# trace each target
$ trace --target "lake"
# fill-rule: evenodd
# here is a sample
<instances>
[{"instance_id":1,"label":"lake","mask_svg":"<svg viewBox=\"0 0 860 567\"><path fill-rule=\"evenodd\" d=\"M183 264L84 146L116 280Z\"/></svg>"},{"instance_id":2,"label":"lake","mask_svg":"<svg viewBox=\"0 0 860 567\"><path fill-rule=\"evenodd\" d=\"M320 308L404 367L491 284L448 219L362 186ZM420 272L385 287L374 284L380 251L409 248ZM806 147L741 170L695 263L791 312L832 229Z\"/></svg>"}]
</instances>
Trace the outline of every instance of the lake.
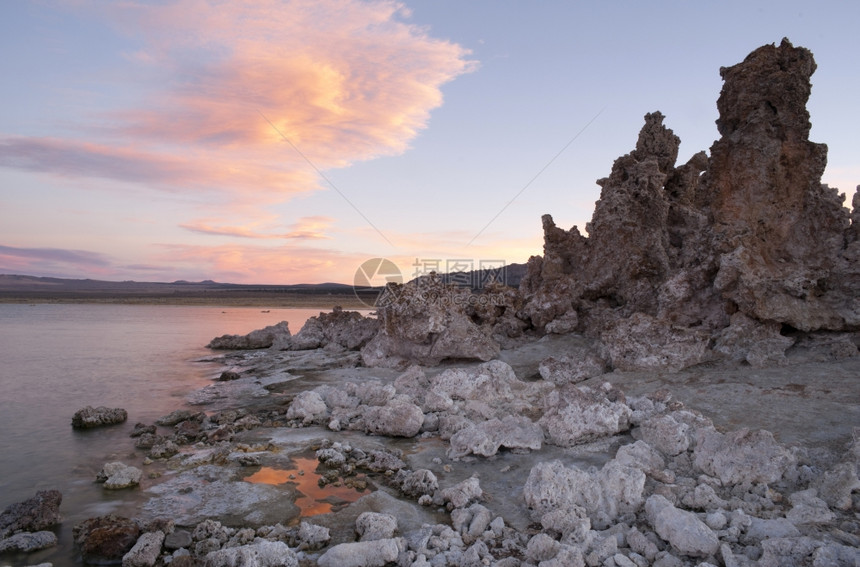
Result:
<instances>
[{"instance_id":1,"label":"lake","mask_svg":"<svg viewBox=\"0 0 860 567\"><path fill-rule=\"evenodd\" d=\"M63 493L61 512L65 520L58 532L60 546L26 557L1 557L0 564L20 565L50 561L57 567L75 564L71 539L72 525L86 518L107 513L132 513L140 498L140 490L106 491L93 479L104 464L115 459L137 465L140 459L129 436L136 422L153 423L157 418L183 406L186 394L208 384L221 371L218 362L199 361L214 354L204 346L216 335L245 333L285 320L295 334L309 317L319 315L320 309L270 309L234 307L89 304L0 304L0 509L33 496L39 490L55 488ZM87 405L125 408L129 414L126 424L84 431L73 430L70 423L74 412Z\"/></svg>"}]
</instances>

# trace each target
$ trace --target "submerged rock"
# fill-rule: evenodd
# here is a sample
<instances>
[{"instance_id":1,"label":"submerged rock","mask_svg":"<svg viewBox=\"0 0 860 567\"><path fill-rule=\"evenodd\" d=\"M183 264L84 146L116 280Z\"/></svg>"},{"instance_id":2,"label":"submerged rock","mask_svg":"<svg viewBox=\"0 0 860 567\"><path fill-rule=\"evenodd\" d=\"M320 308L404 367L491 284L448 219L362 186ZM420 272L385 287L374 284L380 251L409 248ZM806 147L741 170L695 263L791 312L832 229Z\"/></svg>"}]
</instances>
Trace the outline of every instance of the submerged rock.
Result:
<instances>
[{"instance_id":1,"label":"submerged rock","mask_svg":"<svg viewBox=\"0 0 860 567\"><path fill-rule=\"evenodd\" d=\"M128 417L126 410L121 408L109 408L101 406L95 408L88 406L77 411L72 418L72 427L76 429L85 429L121 423L126 421Z\"/></svg>"}]
</instances>

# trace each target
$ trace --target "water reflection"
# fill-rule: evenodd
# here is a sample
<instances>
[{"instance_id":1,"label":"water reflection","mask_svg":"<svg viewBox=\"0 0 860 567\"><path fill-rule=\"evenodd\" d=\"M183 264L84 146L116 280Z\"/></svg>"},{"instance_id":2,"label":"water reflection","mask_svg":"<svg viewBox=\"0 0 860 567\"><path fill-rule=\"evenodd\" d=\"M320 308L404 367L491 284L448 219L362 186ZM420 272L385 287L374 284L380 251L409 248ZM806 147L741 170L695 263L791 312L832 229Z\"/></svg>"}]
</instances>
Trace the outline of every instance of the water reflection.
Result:
<instances>
[{"instance_id":1,"label":"water reflection","mask_svg":"<svg viewBox=\"0 0 860 567\"><path fill-rule=\"evenodd\" d=\"M298 494L295 504L299 507L301 516L305 517L332 512L348 504L357 500L367 491L367 483L364 475L359 475L345 482L341 479L334 482L319 481L324 478L317 470L319 463L315 458L296 457L292 459L297 468L288 470L271 467L261 467L258 471L243 479L248 482L274 485L287 484L293 484L296 488Z\"/></svg>"}]
</instances>

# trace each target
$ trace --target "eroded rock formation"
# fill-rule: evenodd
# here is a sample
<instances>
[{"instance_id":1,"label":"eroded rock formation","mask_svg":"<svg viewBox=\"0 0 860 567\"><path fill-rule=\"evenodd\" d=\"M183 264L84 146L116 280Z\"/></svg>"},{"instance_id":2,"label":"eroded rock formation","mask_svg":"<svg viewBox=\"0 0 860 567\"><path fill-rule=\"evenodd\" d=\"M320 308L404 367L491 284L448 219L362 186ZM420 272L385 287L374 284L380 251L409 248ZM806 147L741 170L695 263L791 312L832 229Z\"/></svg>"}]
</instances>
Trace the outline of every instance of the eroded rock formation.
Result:
<instances>
[{"instance_id":1,"label":"eroded rock formation","mask_svg":"<svg viewBox=\"0 0 860 567\"><path fill-rule=\"evenodd\" d=\"M759 366L784 363L784 353L800 335L860 331L860 245L857 238L860 199L855 195L852 212L843 206L844 196L820 182L826 163L826 145L809 142L810 118L805 106L811 90L810 78L816 67L811 52L784 39L780 46L768 45L755 50L742 63L720 70L725 83L718 101L720 139L713 144L710 157L701 151L683 165L675 166L680 140L664 124L660 112L647 114L634 151L616 160L609 177L597 181L603 190L584 237L575 226L568 232L556 226L549 214L543 217L545 240L543 257L533 257L521 288L527 302L519 314L536 329L550 331L557 320L577 320L576 330L602 338L611 365L621 369L664 367L675 370L721 356Z\"/></svg>"}]
</instances>

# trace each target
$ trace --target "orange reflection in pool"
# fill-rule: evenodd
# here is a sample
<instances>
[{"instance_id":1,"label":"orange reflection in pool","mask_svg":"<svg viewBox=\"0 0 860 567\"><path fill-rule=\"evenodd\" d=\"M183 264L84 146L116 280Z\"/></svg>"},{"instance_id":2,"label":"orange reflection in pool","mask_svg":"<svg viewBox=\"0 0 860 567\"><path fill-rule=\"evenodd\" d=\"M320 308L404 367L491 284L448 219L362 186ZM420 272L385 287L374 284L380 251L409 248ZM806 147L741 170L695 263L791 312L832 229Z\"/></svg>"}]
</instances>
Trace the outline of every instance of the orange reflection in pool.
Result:
<instances>
[{"instance_id":1,"label":"orange reflection in pool","mask_svg":"<svg viewBox=\"0 0 860 567\"><path fill-rule=\"evenodd\" d=\"M276 469L269 467L262 467L259 471L250 476L243 478L246 482L275 485L286 483L290 481L290 475L295 476L295 471L291 471Z\"/></svg>"},{"instance_id":2,"label":"orange reflection in pool","mask_svg":"<svg viewBox=\"0 0 860 567\"><path fill-rule=\"evenodd\" d=\"M333 505L350 503L355 501L363 494L355 489L345 486L334 486L329 484L321 488L318 483L320 476L315 471L319 463L316 459L304 458L293 458L297 468L293 470L287 470L263 467L257 472L245 478L246 482L270 484L274 485L290 483L295 484L298 494L295 504L301 509L301 516L311 516L331 512Z\"/></svg>"}]
</instances>

